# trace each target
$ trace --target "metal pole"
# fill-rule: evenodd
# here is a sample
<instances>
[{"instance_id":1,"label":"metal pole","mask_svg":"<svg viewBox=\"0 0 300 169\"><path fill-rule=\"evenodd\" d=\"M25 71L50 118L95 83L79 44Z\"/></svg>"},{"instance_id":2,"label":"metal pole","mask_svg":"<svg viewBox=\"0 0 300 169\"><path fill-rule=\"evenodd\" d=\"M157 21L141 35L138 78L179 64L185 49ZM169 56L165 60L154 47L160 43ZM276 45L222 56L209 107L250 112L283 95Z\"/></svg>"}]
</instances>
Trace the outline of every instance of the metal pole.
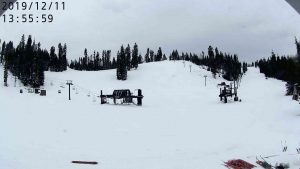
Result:
<instances>
[{"instance_id":1,"label":"metal pole","mask_svg":"<svg viewBox=\"0 0 300 169\"><path fill-rule=\"evenodd\" d=\"M67 83L65 84L69 85L69 100L71 100L71 85L73 85L72 81L71 80L67 80Z\"/></svg>"},{"instance_id":2,"label":"metal pole","mask_svg":"<svg viewBox=\"0 0 300 169\"><path fill-rule=\"evenodd\" d=\"M205 87L206 87L207 75L203 76L205 77Z\"/></svg>"},{"instance_id":3,"label":"metal pole","mask_svg":"<svg viewBox=\"0 0 300 169\"><path fill-rule=\"evenodd\" d=\"M70 88L71 84L69 84L69 100L71 100L71 96L70 92L71 92Z\"/></svg>"}]
</instances>

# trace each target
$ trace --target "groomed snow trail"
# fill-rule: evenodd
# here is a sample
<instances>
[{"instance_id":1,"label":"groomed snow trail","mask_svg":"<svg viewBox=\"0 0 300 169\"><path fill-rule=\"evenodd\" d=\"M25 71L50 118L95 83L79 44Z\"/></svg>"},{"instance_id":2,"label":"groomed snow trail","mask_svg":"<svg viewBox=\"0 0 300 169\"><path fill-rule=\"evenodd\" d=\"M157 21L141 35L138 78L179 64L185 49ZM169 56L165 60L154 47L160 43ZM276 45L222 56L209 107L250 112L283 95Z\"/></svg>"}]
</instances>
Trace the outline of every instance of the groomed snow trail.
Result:
<instances>
[{"instance_id":1,"label":"groomed snow trail","mask_svg":"<svg viewBox=\"0 0 300 169\"><path fill-rule=\"evenodd\" d=\"M243 78L238 93L243 102L231 102L225 105L219 101L217 84L225 80L221 78L213 79L210 73L192 63L192 72L188 72L190 63L174 62L165 61L157 63L141 64L138 69L128 72L128 80L123 82L115 80L115 70L95 72L80 72L71 70L61 73L46 72L47 97L27 93L19 94L20 86L14 87L13 79L9 78L10 88L0 87L0 167L6 169L127 169L220 169L222 162L234 158L239 158L255 163L255 156L281 155L268 160L275 162L283 159L291 163L291 168L300 168L299 156L288 154L295 154L300 142L299 113L300 105L284 95L285 91L285 83L274 79L265 79L258 69L251 68ZM144 97L142 108L134 105L101 105L97 96L101 90L109 94L115 89L138 89L142 89ZM99 161L97 166L71 164L71 160ZM65 84L66 80L73 80L75 90L72 89L72 101L68 101L68 90ZM289 147L287 153L281 153L282 146L286 141ZM207 87L204 86L204 75L208 75ZM3 77L3 71L0 71L0 77ZM57 90L62 90L62 94L58 94ZM86 96L90 93L91 97Z\"/></svg>"}]
</instances>

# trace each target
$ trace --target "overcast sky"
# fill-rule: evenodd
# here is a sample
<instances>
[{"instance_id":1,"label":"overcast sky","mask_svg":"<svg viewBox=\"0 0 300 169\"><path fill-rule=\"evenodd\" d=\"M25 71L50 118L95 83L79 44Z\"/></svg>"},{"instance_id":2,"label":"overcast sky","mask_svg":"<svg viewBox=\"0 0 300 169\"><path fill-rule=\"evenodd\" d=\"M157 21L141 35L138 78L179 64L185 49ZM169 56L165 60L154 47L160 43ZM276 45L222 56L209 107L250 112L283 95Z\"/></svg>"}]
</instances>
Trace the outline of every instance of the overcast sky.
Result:
<instances>
[{"instance_id":1,"label":"overcast sky","mask_svg":"<svg viewBox=\"0 0 300 169\"><path fill-rule=\"evenodd\" d=\"M0 39L19 41L22 34L28 35L31 34L37 41L41 42L43 47L48 49L52 45L57 46L58 42L67 43L68 47L68 58L77 58L83 55L84 48L88 48L90 54L95 50L111 49L115 54L122 44L126 45L129 43L132 47L135 41L138 43L140 51L143 55L148 47L156 51L160 45L167 55L174 49L178 49L179 51L200 53L203 51L207 53L207 49L209 45L216 46L222 51L238 54L241 60L252 61L260 58L269 56L272 50L279 54L287 54L292 55L296 53L294 42L295 35L300 39L300 15L283 0L84 0L65 0L66 4L66 10L57 12L50 11L54 16L54 23L47 24L43 23L18 23L14 24L10 23L3 23L3 19L0 20ZM24 12L27 13L40 14L44 12L36 11ZM13 11L8 13L21 14L25 11Z\"/></svg>"}]
</instances>

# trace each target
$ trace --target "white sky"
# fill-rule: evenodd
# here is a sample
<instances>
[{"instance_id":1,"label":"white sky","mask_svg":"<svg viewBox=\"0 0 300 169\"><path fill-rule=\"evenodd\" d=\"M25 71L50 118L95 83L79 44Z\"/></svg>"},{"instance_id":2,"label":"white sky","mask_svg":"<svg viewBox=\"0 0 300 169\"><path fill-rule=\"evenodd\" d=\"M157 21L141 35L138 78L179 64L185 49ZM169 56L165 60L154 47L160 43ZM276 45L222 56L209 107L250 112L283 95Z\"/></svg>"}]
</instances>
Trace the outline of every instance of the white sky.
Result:
<instances>
[{"instance_id":1,"label":"white sky","mask_svg":"<svg viewBox=\"0 0 300 169\"><path fill-rule=\"evenodd\" d=\"M42 47L49 49L50 45L56 45L60 42L68 44L68 58L76 58L83 55L84 48L88 48L90 54L95 50L112 49L114 55L122 44L126 45L129 43L132 47L135 41L138 43L140 51L143 56L148 47L156 51L160 45L167 55L174 49L181 51L199 53L203 51L207 53L207 49L209 45L216 46L222 51L238 54L241 60L252 61L262 57L269 57L272 50L279 54L288 54L292 55L296 53L294 42L295 35L300 39L300 15L283 0L84 0L65 0L66 4L66 10L58 12L54 11L49 11L54 14L54 23L3 23L3 19L0 20L0 39L19 41L22 34L28 35L31 34L37 41L41 42ZM40 14L50 12L33 11L12 11L5 14L13 13L18 14L27 13ZM22 0L30 2L33 0Z\"/></svg>"}]
</instances>

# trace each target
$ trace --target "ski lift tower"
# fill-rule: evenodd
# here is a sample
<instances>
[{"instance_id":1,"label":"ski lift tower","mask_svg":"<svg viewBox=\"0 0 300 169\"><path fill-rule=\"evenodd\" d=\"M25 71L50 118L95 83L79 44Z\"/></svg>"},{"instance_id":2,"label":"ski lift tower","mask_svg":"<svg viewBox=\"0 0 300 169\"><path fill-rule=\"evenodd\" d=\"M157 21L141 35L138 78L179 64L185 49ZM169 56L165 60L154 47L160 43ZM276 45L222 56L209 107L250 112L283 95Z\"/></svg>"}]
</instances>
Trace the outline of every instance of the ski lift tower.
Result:
<instances>
[{"instance_id":1,"label":"ski lift tower","mask_svg":"<svg viewBox=\"0 0 300 169\"><path fill-rule=\"evenodd\" d=\"M71 85L73 85L72 80L67 80L67 83L66 83L69 87L69 100L71 100L71 92L70 94L71 90Z\"/></svg>"}]
</instances>

